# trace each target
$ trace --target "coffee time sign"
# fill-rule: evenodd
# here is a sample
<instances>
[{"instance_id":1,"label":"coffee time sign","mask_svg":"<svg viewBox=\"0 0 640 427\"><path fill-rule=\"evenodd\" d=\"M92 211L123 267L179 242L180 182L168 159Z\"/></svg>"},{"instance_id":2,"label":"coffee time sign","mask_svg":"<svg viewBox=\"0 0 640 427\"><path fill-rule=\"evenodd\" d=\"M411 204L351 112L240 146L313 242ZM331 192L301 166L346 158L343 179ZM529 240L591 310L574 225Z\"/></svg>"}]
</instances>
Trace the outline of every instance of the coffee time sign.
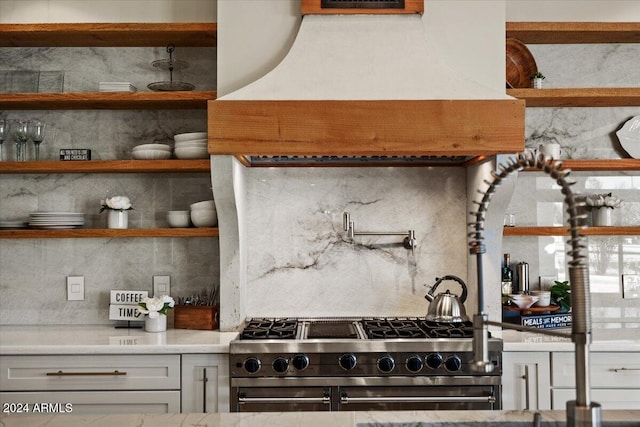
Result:
<instances>
[{"instance_id":1,"label":"coffee time sign","mask_svg":"<svg viewBox=\"0 0 640 427\"><path fill-rule=\"evenodd\" d=\"M143 320L143 316L137 309L138 303L142 302L144 298L148 297L148 291L115 290L111 290L110 300L109 317L110 320L141 321Z\"/></svg>"}]
</instances>

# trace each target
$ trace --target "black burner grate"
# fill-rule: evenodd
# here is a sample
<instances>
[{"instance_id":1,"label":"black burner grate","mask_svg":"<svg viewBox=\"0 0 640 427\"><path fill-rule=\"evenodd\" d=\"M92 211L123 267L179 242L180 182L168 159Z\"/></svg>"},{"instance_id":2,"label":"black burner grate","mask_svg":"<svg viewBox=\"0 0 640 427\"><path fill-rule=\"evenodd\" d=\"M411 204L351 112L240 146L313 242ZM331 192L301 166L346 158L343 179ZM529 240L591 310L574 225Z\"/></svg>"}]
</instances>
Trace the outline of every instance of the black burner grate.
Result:
<instances>
[{"instance_id":1,"label":"black burner grate","mask_svg":"<svg viewBox=\"0 0 640 427\"><path fill-rule=\"evenodd\" d=\"M362 325L368 338L373 339L404 338L422 338L426 337L425 333L417 324L414 320L408 319L366 319L362 321Z\"/></svg>"},{"instance_id":2,"label":"black burner grate","mask_svg":"<svg viewBox=\"0 0 640 427\"><path fill-rule=\"evenodd\" d=\"M430 338L471 338L473 335L473 325L471 321L461 322L454 322L450 323L444 322L436 322L425 320L419 322L420 326L427 334Z\"/></svg>"},{"instance_id":3,"label":"black burner grate","mask_svg":"<svg viewBox=\"0 0 640 427\"><path fill-rule=\"evenodd\" d=\"M277 319L273 320L265 319L252 319L246 326L241 333L240 338L242 340L277 339L295 339L297 330L298 321L294 319Z\"/></svg>"}]
</instances>

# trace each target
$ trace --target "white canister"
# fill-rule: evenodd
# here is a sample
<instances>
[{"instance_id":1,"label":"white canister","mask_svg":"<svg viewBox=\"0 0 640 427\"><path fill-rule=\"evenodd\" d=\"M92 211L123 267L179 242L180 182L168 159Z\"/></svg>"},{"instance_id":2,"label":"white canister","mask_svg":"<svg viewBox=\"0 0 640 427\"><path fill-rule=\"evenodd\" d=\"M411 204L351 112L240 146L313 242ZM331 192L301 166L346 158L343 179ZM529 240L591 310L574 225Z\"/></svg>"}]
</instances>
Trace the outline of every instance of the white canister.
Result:
<instances>
[{"instance_id":1,"label":"white canister","mask_svg":"<svg viewBox=\"0 0 640 427\"><path fill-rule=\"evenodd\" d=\"M113 229L128 229L128 211L124 210L108 210L108 228Z\"/></svg>"},{"instance_id":2,"label":"white canister","mask_svg":"<svg viewBox=\"0 0 640 427\"><path fill-rule=\"evenodd\" d=\"M147 316L145 318L145 332L162 332L166 331L167 321L167 315L160 315L154 318Z\"/></svg>"}]
</instances>

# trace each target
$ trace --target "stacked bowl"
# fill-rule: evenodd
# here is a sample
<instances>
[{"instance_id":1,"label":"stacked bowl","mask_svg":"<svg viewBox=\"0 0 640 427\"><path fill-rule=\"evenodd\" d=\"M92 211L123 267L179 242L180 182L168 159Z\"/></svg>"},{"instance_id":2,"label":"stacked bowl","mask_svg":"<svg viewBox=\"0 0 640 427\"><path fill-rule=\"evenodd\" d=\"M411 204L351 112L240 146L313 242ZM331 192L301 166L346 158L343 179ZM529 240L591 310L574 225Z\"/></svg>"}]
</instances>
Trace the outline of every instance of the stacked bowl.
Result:
<instances>
[{"instance_id":1,"label":"stacked bowl","mask_svg":"<svg viewBox=\"0 0 640 427\"><path fill-rule=\"evenodd\" d=\"M177 210L173 211L167 211L167 221L171 227L176 228L185 228L190 227L191 223L190 222L190 212L187 210Z\"/></svg>"},{"instance_id":2,"label":"stacked bowl","mask_svg":"<svg viewBox=\"0 0 640 427\"><path fill-rule=\"evenodd\" d=\"M191 132L193 133L174 134L175 147L174 151L177 158L180 159L191 159L208 158L209 156L207 146L207 132Z\"/></svg>"},{"instance_id":3,"label":"stacked bowl","mask_svg":"<svg viewBox=\"0 0 640 427\"><path fill-rule=\"evenodd\" d=\"M132 151L132 158L142 160L162 160L171 158L172 150L170 146L165 144L159 144L155 143L153 144L145 144L139 145L134 147Z\"/></svg>"},{"instance_id":4,"label":"stacked bowl","mask_svg":"<svg viewBox=\"0 0 640 427\"><path fill-rule=\"evenodd\" d=\"M194 226L199 227L212 227L217 225L217 212L215 206L214 200L208 200L195 203L190 205L190 219Z\"/></svg>"},{"instance_id":5,"label":"stacked bowl","mask_svg":"<svg viewBox=\"0 0 640 427\"><path fill-rule=\"evenodd\" d=\"M540 299L538 296L533 296L525 294L510 294L509 296L511 301L521 309L529 308Z\"/></svg>"}]
</instances>

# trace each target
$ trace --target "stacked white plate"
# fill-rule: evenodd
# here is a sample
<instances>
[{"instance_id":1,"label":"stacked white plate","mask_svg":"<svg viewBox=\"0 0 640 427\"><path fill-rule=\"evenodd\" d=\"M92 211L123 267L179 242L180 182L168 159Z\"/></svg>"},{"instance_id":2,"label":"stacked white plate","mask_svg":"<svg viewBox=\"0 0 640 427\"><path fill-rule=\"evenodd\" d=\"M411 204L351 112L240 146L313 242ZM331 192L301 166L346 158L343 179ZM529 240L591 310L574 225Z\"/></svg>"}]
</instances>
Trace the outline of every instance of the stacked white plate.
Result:
<instances>
[{"instance_id":1,"label":"stacked white plate","mask_svg":"<svg viewBox=\"0 0 640 427\"><path fill-rule=\"evenodd\" d=\"M99 92L136 92L137 88L128 82L99 82Z\"/></svg>"},{"instance_id":2,"label":"stacked white plate","mask_svg":"<svg viewBox=\"0 0 640 427\"><path fill-rule=\"evenodd\" d=\"M1 221L0 222L0 229L17 229L26 228L28 224L29 223L22 220L3 220Z\"/></svg>"},{"instance_id":3,"label":"stacked white plate","mask_svg":"<svg viewBox=\"0 0 640 427\"><path fill-rule=\"evenodd\" d=\"M132 151L132 158L142 160L160 160L167 159L171 158L172 152L171 146L164 144L157 144L145 144L139 145L134 147Z\"/></svg>"},{"instance_id":4,"label":"stacked white plate","mask_svg":"<svg viewBox=\"0 0 640 427\"><path fill-rule=\"evenodd\" d=\"M83 226L85 223L84 213L66 212L34 212L30 214L29 227L33 228L52 229L68 229Z\"/></svg>"},{"instance_id":5,"label":"stacked white plate","mask_svg":"<svg viewBox=\"0 0 640 427\"><path fill-rule=\"evenodd\" d=\"M174 152L177 158L182 159L189 159L208 158L209 156L207 145L207 132L194 132L190 133L178 134L174 136L175 146Z\"/></svg>"}]
</instances>

